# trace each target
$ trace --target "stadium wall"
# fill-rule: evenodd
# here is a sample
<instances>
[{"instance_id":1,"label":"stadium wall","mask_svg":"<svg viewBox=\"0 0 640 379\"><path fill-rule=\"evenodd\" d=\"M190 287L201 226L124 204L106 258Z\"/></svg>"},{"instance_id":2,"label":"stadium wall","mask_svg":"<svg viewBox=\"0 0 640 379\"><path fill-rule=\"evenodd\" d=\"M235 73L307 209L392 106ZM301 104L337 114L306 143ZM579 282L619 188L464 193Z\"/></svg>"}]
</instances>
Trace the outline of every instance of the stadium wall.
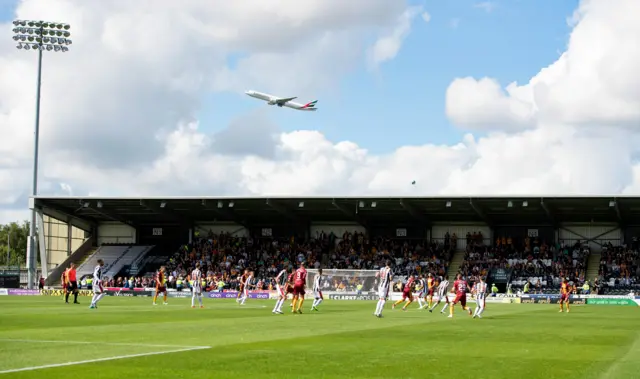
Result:
<instances>
[{"instance_id":1,"label":"stadium wall","mask_svg":"<svg viewBox=\"0 0 640 379\"><path fill-rule=\"evenodd\" d=\"M467 233L471 233L471 234L480 232L483 236L485 243L490 243L492 239L492 230L488 225L481 223L449 223L445 224L434 224L431 229L431 240L444 241L447 232L451 235L456 234L457 238L457 249L462 250L466 249L467 242L466 237Z\"/></svg>"},{"instance_id":2,"label":"stadium wall","mask_svg":"<svg viewBox=\"0 0 640 379\"><path fill-rule=\"evenodd\" d=\"M343 239L342 238L345 232L354 233L356 232L361 233L366 233L366 229L362 226L358 224L354 223L342 222L328 222L316 223L312 222L310 226L310 235L312 238L316 238L323 232L328 235L332 233L339 239Z\"/></svg>"},{"instance_id":3,"label":"stadium wall","mask_svg":"<svg viewBox=\"0 0 640 379\"><path fill-rule=\"evenodd\" d=\"M47 252L47 265L50 270L63 262L87 240L88 236L88 232L74 226L70 225L65 222L43 214L44 228L45 245Z\"/></svg>"},{"instance_id":4,"label":"stadium wall","mask_svg":"<svg viewBox=\"0 0 640 379\"><path fill-rule=\"evenodd\" d=\"M571 245L579 241L583 242L589 240L588 244L593 252L599 252L601 249L601 245L610 242L614 245L620 245L624 239L624 234L619 225L606 223L568 223L562 224L558 232L558 238L559 242Z\"/></svg>"},{"instance_id":5,"label":"stadium wall","mask_svg":"<svg viewBox=\"0 0 640 379\"><path fill-rule=\"evenodd\" d=\"M244 227L236 223L220 223L200 222L196 222L196 230L200 232L205 237L209 232L216 234L228 233L234 236L239 237L249 237L249 231Z\"/></svg>"},{"instance_id":6,"label":"stadium wall","mask_svg":"<svg viewBox=\"0 0 640 379\"><path fill-rule=\"evenodd\" d=\"M105 244L136 244L136 229L128 225L118 222L103 222L98 225L98 231L97 242L98 246Z\"/></svg>"}]
</instances>

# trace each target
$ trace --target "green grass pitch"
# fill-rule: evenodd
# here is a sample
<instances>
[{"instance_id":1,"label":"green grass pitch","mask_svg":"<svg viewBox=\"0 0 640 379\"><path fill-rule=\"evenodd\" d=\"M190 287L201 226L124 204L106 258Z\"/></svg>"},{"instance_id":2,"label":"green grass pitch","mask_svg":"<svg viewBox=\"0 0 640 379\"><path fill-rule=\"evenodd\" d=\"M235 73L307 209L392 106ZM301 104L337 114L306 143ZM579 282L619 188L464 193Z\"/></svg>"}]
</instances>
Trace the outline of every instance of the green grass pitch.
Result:
<instances>
[{"instance_id":1,"label":"green grass pitch","mask_svg":"<svg viewBox=\"0 0 640 379\"><path fill-rule=\"evenodd\" d=\"M454 319L414 308L407 312L391 311L388 303L382 320L371 316L376 304L371 301L324 301L319 312L309 313L310 301L305 301L305 314L271 315L274 301L254 300L241 307L232 300L206 299L206 309L190 309L190 299L171 298L169 306L152 306L150 298L105 297L96 311L87 309L88 298L82 298L83 305L64 304L59 297L0 297L0 379L47 378L172 378L394 378L588 379L637 378L640 371L640 316L638 308L609 306L574 306L570 314L560 314L555 305L513 304L488 304L484 320L471 319L457 308Z\"/></svg>"}]
</instances>

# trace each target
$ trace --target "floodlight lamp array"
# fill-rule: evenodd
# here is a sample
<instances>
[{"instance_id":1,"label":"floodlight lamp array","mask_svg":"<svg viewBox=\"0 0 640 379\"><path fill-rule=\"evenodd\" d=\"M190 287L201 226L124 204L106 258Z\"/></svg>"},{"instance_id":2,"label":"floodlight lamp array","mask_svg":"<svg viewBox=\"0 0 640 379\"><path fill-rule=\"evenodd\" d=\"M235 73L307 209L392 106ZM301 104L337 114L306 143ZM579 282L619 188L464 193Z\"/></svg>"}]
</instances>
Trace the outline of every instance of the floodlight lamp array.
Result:
<instances>
[{"instance_id":1,"label":"floodlight lamp array","mask_svg":"<svg viewBox=\"0 0 640 379\"><path fill-rule=\"evenodd\" d=\"M73 41L68 38L72 35L69 31L71 25L44 21L16 20L12 22L14 26L13 31L15 34L12 39L17 42L16 48L23 50L65 52L69 51L69 46Z\"/></svg>"}]
</instances>

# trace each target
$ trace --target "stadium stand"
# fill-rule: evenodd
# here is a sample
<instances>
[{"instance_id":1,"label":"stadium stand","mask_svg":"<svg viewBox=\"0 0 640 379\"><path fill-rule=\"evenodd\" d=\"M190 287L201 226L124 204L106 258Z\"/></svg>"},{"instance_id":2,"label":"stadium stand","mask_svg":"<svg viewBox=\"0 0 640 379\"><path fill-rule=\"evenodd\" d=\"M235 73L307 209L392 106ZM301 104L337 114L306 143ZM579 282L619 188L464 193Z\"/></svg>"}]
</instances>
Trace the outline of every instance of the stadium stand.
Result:
<instances>
[{"instance_id":1,"label":"stadium stand","mask_svg":"<svg viewBox=\"0 0 640 379\"><path fill-rule=\"evenodd\" d=\"M381 267L388 258L395 263L394 272L396 276L403 277L411 273L432 272L442 276L446 273L451 255L451 247L437 242L429 243L423 240L411 240L380 237L368 238L365 234L345 232L340 238L332 234L320 233L314 239L297 241L293 238L278 238L260 239L235 237L228 234L210 234L206 237L195 239L193 243L182 246L166 263L169 273L168 282L169 288L175 288L178 281L183 281L196 263L200 262L212 287L221 278L225 283L225 288L235 289L238 283L236 279L246 267L253 269L259 282L257 288L268 289L272 279L282 269L288 266L295 266L304 260L310 268L375 270ZM337 289L350 283L332 283Z\"/></svg>"},{"instance_id":2,"label":"stadium stand","mask_svg":"<svg viewBox=\"0 0 640 379\"><path fill-rule=\"evenodd\" d=\"M598 279L601 280L604 287L607 293L625 294L631 291L637 291L640 287L639 280L640 274L639 259L640 255L636 246L614 246L610 243L603 246L598 275Z\"/></svg>"},{"instance_id":3,"label":"stadium stand","mask_svg":"<svg viewBox=\"0 0 640 379\"><path fill-rule=\"evenodd\" d=\"M572 246L555 243L549 244L536 238L525 237L518 240L508 236L499 236L491 247L478 243L468 244L465 259L460 268L460 272L474 283L479 275L487 276L493 269L500 268L508 270L510 277L510 288L514 291L522 290L523 292L538 293L557 293L561 278L566 277L579 286L584 285L587 259L590 253L590 248L577 242Z\"/></svg>"},{"instance_id":4,"label":"stadium stand","mask_svg":"<svg viewBox=\"0 0 640 379\"><path fill-rule=\"evenodd\" d=\"M139 253L148 251L149 246L116 245L106 245L101 246L78 267L77 272L79 277L92 274L98 260L101 259L105 262L105 266L104 273L112 272L114 268L121 267L120 262L124 259L124 263L129 259L123 257L133 249Z\"/></svg>"},{"instance_id":5,"label":"stadium stand","mask_svg":"<svg viewBox=\"0 0 640 379\"><path fill-rule=\"evenodd\" d=\"M100 247L93 252L77 269L77 274L80 278L85 275L89 275L93 273L94 268L97 264L98 259L102 259L106 262L111 262L121 256L122 252L126 250L129 246L114 246L106 245Z\"/></svg>"},{"instance_id":6,"label":"stadium stand","mask_svg":"<svg viewBox=\"0 0 640 379\"><path fill-rule=\"evenodd\" d=\"M124 267L129 266L134 262L143 259L146 255L154 246L131 246L123 252L116 260L112 262L106 261L108 265L108 269L105 271L104 275L108 277L112 277L120 272Z\"/></svg>"},{"instance_id":7,"label":"stadium stand","mask_svg":"<svg viewBox=\"0 0 640 379\"><path fill-rule=\"evenodd\" d=\"M207 237L195 238L192 244L183 245L166 263L169 272L168 283L169 288L175 288L178 279L184 279L193 268L196 262L200 262L209 279L220 278L224 280L228 288L237 288L236 278L246 267L254 270L257 278L263 281L265 288L269 279L276 275L278 271L287 266L304 260L312 267L319 267L323 255L329 247L322 241L313 240L307 241L295 241L295 239L260 239L235 237L229 234L215 234L211 233Z\"/></svg>"},{"instance_id":8,"label":"stadium stand","mask_svg":"<svg viewBox=\"0 0 640 379\"><path fill-rule=\"evenodd\" d=\"M510 287L514 291L557 291L558 278L567 276L579 285L586 280L597 291L624 291L638 287L638 259L640 228L627 225L640 225L640 197L538 197L506 198L495 197L369 198L173 198L166 199L112 198L36 198L37 207L51 217L69 220L91 232L96 244L101 240L131 241L129 245L157 246L144 255L124 255L123 247L102 246L81 265L81 273L90 273L98 256L114 266L106 268L114 282L152 283L151 278L158 267L165 263L170 269L169 286L175 285L191 268L196 261L203 262L214 286L221 277L229 289L235 285L233 276L245 267L252 267L268 288L268 280L281 267L304 259L313 267L317 265L329 269L376 269L387 258L393 258L396 278L410 273L427 271L452 276L459 271L472 281L480 274L488 274L506 290ZM199 231L210 229L216 232L199 236ZM113 225L117 217L123 225ZM79 201L89 206L77 207ZM79 253L74 262L80 262Z\"/></svg>"}]
</instances>

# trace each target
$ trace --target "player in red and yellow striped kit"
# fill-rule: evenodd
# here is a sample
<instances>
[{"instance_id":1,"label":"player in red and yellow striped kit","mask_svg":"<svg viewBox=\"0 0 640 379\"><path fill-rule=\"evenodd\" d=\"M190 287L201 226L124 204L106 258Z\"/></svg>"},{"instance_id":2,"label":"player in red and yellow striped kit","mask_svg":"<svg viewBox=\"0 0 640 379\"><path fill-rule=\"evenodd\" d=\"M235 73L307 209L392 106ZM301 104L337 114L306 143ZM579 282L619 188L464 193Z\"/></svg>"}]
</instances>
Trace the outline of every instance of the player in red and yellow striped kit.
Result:
<instances>
[{"instance_id":1,"label":"player in red and yellow striped kit","mask_svg":"<svg viewBox=\"0 0 640 379\"><path fill-rule=\"evenodd\" d=\"M401 310L406 311L407 307L413 302L413 291L415 283L415 275L410 275L407 280L402 293L402 298L392 305L392 309L395 309L395 307L405 301L405 304Z\"/></svg>"},{"instance_id":2,"label":"player in red and yellow striped kit","mask_svg":"<svg viewBox=\"0 0 640 379\"><path fill-rule=\"evenodd\" d=\"M564 312L563 305L567 304L566 305L566 311L569 312L570 310L569 301L569 297L571 292L573 288L572 287L568 282L567 278L564 278L561 284L560 295L561 295L559 303L560 307L560 313Z\"/></svg>"},{"instance_id":3,"label":"player in red and yellow striped kit","mask_svg":"<svg viewBox=\"0 0 640 379\"><path fill-rule=\"evenodd\" d=\"M161 266L156 276L156 287L155 294L153 300L153 305L155 305L158 297L160 293L163 293L163 304L167 306L167 292L166 287L165 266Z\"/></svg>"},{"instance_id":4,"label":"player in red and yellow striped kit","mask_svg":"<svg viewBox=\"0 0 640 379\"><path fill-rule=\"evenodd\" d=\"M433 305L433 299L434 293L436 286L436 281L434 277L431 273L428 274L427 283L427 292L428 308L431 309Z\"/></svg>"}]
</instances>

